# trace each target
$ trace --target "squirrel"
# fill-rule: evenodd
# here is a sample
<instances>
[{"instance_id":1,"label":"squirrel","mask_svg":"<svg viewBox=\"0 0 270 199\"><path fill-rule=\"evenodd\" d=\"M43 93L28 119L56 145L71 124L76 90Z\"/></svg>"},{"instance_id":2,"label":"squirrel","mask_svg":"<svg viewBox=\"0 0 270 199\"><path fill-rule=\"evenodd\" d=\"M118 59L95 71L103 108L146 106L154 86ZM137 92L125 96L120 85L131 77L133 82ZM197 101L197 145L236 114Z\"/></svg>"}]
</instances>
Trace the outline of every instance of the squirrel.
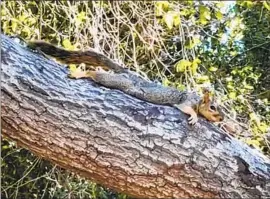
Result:
<instances>
[{"instance_id":1,"label":"squirrel","mask_svg":"<svg viewBox=\"0 0 270 199\"><path fill-rule=\"evenodd\" d=\"M170 87L165 87L146 80L129 70L114 62L109 58L102 54L92 50L84 51L70 51L63 49L42 41L33 41L28 43L29 48L39 51L57 59L59 61L66 64L84 64L98 68L102 67L102 70L77 70L69 74L70 78L78 79L83 78L89 78L99 84L109 88L116 89L142 100L156 104L173 106L179 109L186 114L190 115L188 120L190 125L194 125L198 120L198 115L205 117L208 121L215 122L221 122L224 118L222 112L210 99L210 93L208 90L204 90L202 99L196 92L179 91L178 89Z\"/></svg>"},{"instance_id":2,"label":"squirrel","mask_svg":"<svg viewBox=\"0 0 270 199\"><path fill-rule=\"evenodd\" d=\"M85 78L89 78L93 80L97 83L106 87L123 91L125 93L135 97L142 100L156 104L167 105L173 106L179 109L190 116L189 120L189 124L194 125L198 120L198 114L204 117L209 121L214 122L219 122L223 120L224 116L222 112L210 99L210 93L208 89L204 89L202 98L198 96L198 94L194 92L178 91L180 90L170 87L165 87L152 82L147 81L137 75L125 73L111 73L103 70L95 71L87 71L77 70L77 71L70 73L68 77L78 79Z\"/></svg>"}]
</instances>

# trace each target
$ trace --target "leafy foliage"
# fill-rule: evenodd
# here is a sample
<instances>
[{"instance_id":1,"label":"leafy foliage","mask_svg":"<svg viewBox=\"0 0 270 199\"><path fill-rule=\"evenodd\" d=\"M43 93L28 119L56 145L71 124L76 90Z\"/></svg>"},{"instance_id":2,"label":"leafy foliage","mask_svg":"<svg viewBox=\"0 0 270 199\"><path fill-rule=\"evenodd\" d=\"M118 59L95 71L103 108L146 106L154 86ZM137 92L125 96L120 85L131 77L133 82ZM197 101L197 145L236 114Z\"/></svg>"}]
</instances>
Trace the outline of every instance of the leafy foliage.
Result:
<instances>
[{"instance_id":1,"label":"leafy foliage","mask_svg":"<svg viewBox=\"0 0 270 199\"><path fill-rule=\"evenodd\" d=\"M124 195L117 196L116 193L95 184L66 171L56 166L54 166L49 162L38 158L30 152L25 149L17 148L13 142L9 142L4 139L1 144L2 144L1 153L2 157L1 164L1 172L2 185L1 198L40 198L38 199L47 198L87 198L100 199L115 198L123 199L128 198Z\"/></svg>"},{"instance_id":2,"label":"leafy foliage","mask_svg":"<svg viewBox=\"0 0 270 199\"><path fill-rule=\"evenodd\" d=\"M40 39L56 44L70 50L85 49L92 47L102 52L111 58L123 63L131 69L153 80L157 80L168 86L173 86L179 89L194 89L200 91L206 84L214 87L217 100L221 102L229 117L245 129L236 135L242 140L270 155L269 144L265 136L269 132L270 116L269 106L270 94L270 65L270 37L269 33L270 25L270 4L266 1L238 1L234 2L216 1L158 1L154 2L132 1L51 1L4 1L1 8L1 29L3 33L10 35L17 35L27 40ZM68 193L77 198L104 198L114 195L109 191L93 183L85 181L52 165L45 161L38 159L24 149L15 148L12 143L2 141L2 167L3 197L14 198L64 198ZM71 64L70 69L75 70L77 66Z\"/></svg>"}]
</instances>

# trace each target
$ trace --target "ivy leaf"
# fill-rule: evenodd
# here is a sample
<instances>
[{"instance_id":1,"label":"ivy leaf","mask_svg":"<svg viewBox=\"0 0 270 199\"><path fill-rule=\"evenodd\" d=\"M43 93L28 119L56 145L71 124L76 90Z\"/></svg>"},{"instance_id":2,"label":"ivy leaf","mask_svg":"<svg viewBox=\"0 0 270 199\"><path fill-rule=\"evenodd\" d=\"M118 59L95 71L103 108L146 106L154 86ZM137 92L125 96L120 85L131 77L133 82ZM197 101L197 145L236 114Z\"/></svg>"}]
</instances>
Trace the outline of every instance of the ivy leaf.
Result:
<instances>
[{"instance_id":1,"label":"ivy leaf","mask_svg":"<svg viewBox=\"0 0 270 199\"><path fill-rule=\"evenodd\" d=\"M212 65L209 69L209 71L214 72L218 70L218 68L213 66Z\"/></svg>"},{"instance_id":2,"label":"ivy leaf","mask_svg":"<svg viewBox=\"0 0 270 199\"><path fill-rule=\"evenodd\" d=\"M172 29L173 27L174 20L174 16L170 13L169 12L165 14L164 15L163 17L164 21L169 29Z\"/></svg>"},{"instance_id":3,"label":"ivy leaf","mask_svg":"<svg viewBox=\"0 0 270 199\"><path fill-rule=\"evenodd\" d=\"M186 71L188 67L190 67L192 63L190 61L184 59L180 60L178 63L177 61L176 68L177 73L178 72L182 72Z\"/></svg>"},{"instance_id":4,"label":"ivy leaf","mask_svg":"<svg viewBox=\"0 0 270 199\"><path fill-rule=\"evenodd\" d=\"M195 47L196 46L201 43L200 39L196 37L194 37L190 40L189 40L185 46L186 48L191 49Z\"/></svg>"},{"instance_id":5,"label":"ivy leaf","mask_svg":"<svg viewBox=\"0 0 270 199\"><path fill-rule=\"evenodd\" d=\"M186 89L185 85L181 84L178 84L176 87L177 89L182 91L186 90Z\"/></svg>"},{"instance_id":6,"label":"ivy leaf","mask_svg":"<svg viewBox=\"0 0 270 199\"><path fill-rule=\"evenodd\" d=\"M169 2L167 1L158 1L156 4L156 8L155 12L156 16L162 16L164 12L168 10L169 6Z\"/></svg>"},{"instance_id":7,"label":"ivy leaf","mask_svg":"<svg viewBox=\"0 0 270 199\"><path fill-rule=\"evenodd\" d=\"M170 81L166 78L165 77L162 81L162 85L167 86L169 85Z\"/></svg>"},{"instance_id":8,"label":"ivy leaf","mask_svg":"<svg viewBox=\"0 0 270 199\"><path fill-rule=\"evenodd\" d=\"M38 21L34 18L28 18L28 20L27 20L31 26L32 25L33 25Z\"/></svg>"},{"instance_id":9,"label":"ivy leaf","mask_svg":"<svg viewBox=\"0 0 270 199\"><path fill-rule=\"evenodd\" d=\"M186 16L190 13L189 10L185 9L184 9L180 11L180 15L185 16Z\"/></svg>"},{"instance_id":10,"label":"ivy leaf","mask_svg":"<svg viewBox=\"0 0 270 199\"><path fill-rule=\"evenodd\" d=\"M253 90L255 88L252 86L247 84L247 85L244 86L244 88L249 90Z\"/></svg>"},{"instance_id":11,"label":"ivy leaf","mask_svg":"<svg viewBox=\"0 0 270 199\"><path fill-rule=\"evenodd\" d=\"M263 132L264 133L266 133L268 129L269 128L267 124L263 122L261 122L259 126L258 125L259 130Z\"/></svg>"},{"instance_id":12,"label":"ivy leaf","mask_svg":"<svg viewBox=\"0 0 270 199\"><path fill-rule=\"evenodd\" d=\"M232 56L236 56L237 55L237 51L231 51L230 54ZM232 74L236 74L235 73L233 70Z\"/></svg>"},{"instance_id":13,"label":"ivy leaf","mask_svg":"<svg viewBox=\"0 0 270 199\"><path fill-rule=\"evenodd\" d=\"M11 23L11 30L14 32L16 32L18 25L18 23L14 20L12 20Z\"/></svg>"},{"instance_id":14,"label":"ivy leaf","mask_svg":"<svg viewBox=\"0 0 270 199\"><path fill-rule=\"evenodd\" d=\"M250 113L249 116L252 121L254 121L258 122L259 120L258 116L253 112L254 113Z\"/></svg>"},{"instance_id":15,"label":"ivy leaf","mask_svg":"<svg viewBox=\"0 0 270 199\"><path fill-rule=\"evenodd\" d=\"M218 20L222 20L223 16L223 14L219 11L218 10L215 14L215 15Z\"/></svg>"},{"instance_id":16,"label":"ivy leaf","mask_svg":"<svg viewBox=\"0 0 270 199\"><path fill-rule=\"evenodd\" d=\"M254 140L250 139L246 141L246 143L255 147L258 148L260 147L260 142L258 140Z\"/></svg>"},{"instance_id":17,"label":"ivy leaf","mask_svg":"<svg viewBox=\"0 0 270 199\"><path fill-rule=\"evenodd\" d=\"M26 34L27 36L31 35L32 32L31 31L29 27L28 26L24 26L22 30L22 32Z\"/></svg>"},{"instance_id":18,"label":"ivy leaf","mask_svg":"<svg viewBox=\"0 0 270 199\"><path fill-rule=\"evenodd\" d=\"M252 8L254 5L255 4L251 1L244 1L246 4L247 8Z\"/></svg>"},{"instance_id":19,"label":"ivy leaf","mask_svg":"<svg viewBox=\"0 0 270 199\"><path fill-rule=\"evenodd\" d=\"M169 7L169 2L167 1L158 1L156 5L160 7L164 10L167 11Z\"/></svg>"},{"instance_id":20,"label":"ivy leaf","mask_svg":"<svg viewBox=\"0 0 270 199\"><path fill-rule=\"evenodd\" d=\"M23 13L23 14L18 17L18 19L20 22L24 22L26 20L27 16L27 15Z\"/></svg>"},{"instance_id":21,"label":"ivy leaf","mask_svg":"<svg viewBox=\"0 0 270 199\"><path fill-rule=\"evenodd\" d=\"M175 26L179 26L181 23L180 13L178 12L172 11L171 11L167 12L167 13L163 15L163 19L169 29L172 29L174 25Z\"/></svg>"},{"instance_id":22,"label":"ivy leaf","mask_svg":"<svg viewBox=\"0 0 270 199\"><path fill-rule=\"evenodd\" d=\"M178 16L178 14L174 16L173 22L174 26L179 26L181 23L180 13Z\"/></svg>"},{"instance_id":23,"label":"ivy leaf","mask_svg":"<svg viewBox=\"0 0 270 199\"><path fill-rule=\"evenodd\" d=\"M220 1L222 2L217 2L216 4L217 8L221 8L225 6L224 2Z\"/></svg>"},{"instance_id":24,"label":"ivy leaf","mask_svg":"<svg viewBox=\"0 0 270 199\"><path fill-rule=\"evenodd\" d=\"M86 13L84 12L80 12L76 17L75 21L78 26L79 24L83 23L84 20L85 22L86 18Z\"/></svg>"},{"instance_id":25,"label":"ivy leaf","mask_svg":"<svg viewBox=\"0 0 270 199\"><path fill-rule=\"evenodd\" d=\"M209 84L209 77L206 75L200 75L196 77L196 78L199 84L200 83L207 83L208 82Z\"/></svg>"},{"instance_id":26,"label":"ivy leaf","mask_svg":"<svg viewBox=\"0 0 270 199\"><path fill-rule=\"evenodd\" d=\"M236 99L236 95L237 97L236 92L230 92L229 94L229 98L232 99Z\"/></svg>"},{"instance_id":27,"label":"ivy leaf","mask_svg":"<svg viewBox=\"0 0 270 199\"><path fill-rule=\"evenodd\" d=\"M269 4L265 1L263 1L263 4L266 9L270 11L270 5L267 5Z\"/></svg>"},{"instance_id":28,"label":"ivy leaf","mask_svg":"<svg viewBox=\"0 0 270 199\"><path fill-rule=\"evenodd\" d=\"M162 6L156 6L155 12L156 16L158 16L159 17L163 15L163 11Z\"/></svg>"},{"instance_id":29,"label":"ivy leaf","mask_svg":"<svg viewBox=\"0 0 270 199\"><path fill-rule=\"evenodd\" d=\"M209 8L208 8L205 6L200 6L199 8L200 16L200 20L201 24L206 25L211 18L210 12Z\"/></svg>"},{"instance_id":30,"label":"ivy leaf","mask_svg":"<svg viewBox=\"0 0 270 199\"><path fill-rule=\"evenodd\" d=\"M201 62L201 60L197 58L195 58L192 63L191 67L192 71L192 74L196 74L197 72L198 64L202 63Z\"/></svg>"},{"instance_id":31,"label":"ivy leaf","mask_svg":"<svg viewBox=\"0 0 270 199\"><path fill-rule=\"evenodd\" d=\"M74 46L71 44L70 40L66 39L64 39L62 43L63 47L69 50L74 50Z\"/></svg>"}]
</instances>

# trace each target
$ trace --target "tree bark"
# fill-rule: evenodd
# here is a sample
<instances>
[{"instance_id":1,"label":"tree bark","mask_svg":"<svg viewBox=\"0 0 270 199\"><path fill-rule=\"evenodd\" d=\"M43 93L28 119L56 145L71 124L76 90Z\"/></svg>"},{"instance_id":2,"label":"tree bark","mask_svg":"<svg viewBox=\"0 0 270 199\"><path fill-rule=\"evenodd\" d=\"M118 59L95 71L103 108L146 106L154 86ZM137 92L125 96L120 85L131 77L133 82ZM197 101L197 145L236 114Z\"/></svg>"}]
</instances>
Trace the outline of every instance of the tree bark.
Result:
<instances>
[{"instance_id":1,"label":"tree bark","mask_svg":"<svg viewBox=\"0 0 270 199\"><path fill-rule=\"evenodd\" d=\"M1 48L1 110L2 133L6 136L37 155L53 162L64 168L75 172L102 185L135 197L148 198L263 198L270 197L270 161L256 150L222 132L215 126L202 119L194 127L190 127L187 122L187 116L175 108L167 106L156 105L142 101L116 90L108 89L96 84L90 80L75 80L67 78L67 69L56 63L16 43L7 37L2 35Z\"/></svg>"}]
</instances>

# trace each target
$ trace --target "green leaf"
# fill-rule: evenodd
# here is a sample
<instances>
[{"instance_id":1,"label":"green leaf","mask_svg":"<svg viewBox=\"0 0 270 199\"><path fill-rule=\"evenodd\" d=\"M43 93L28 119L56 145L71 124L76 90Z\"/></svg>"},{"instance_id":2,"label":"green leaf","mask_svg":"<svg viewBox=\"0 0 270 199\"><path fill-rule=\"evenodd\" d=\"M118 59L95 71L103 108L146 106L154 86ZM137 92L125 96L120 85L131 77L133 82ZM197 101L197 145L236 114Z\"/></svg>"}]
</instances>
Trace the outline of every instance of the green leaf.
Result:
<instances>
[{"instance_id":1,"label":"green leaf","mask_svg":"<svg viewBox=\"0 0 270 199\"><path fill-rule=\"evenodd\" d=\"M249 90L253 90L255 88L253 86L249 85L245 85L244 88Z\"/></svg>"},{"instance_id":2,"label":"green leaf","mask_svg":"<svg viewBox=\"0 0 270 199\"><path fill-rule=\"evenodd\" d=\"M190 12L188 11L190 10L185 9L181 10L179 14L183 16L187 16Z\"/></svg>"},{"instance_id":3,"label":"green leaf","mask_svg":"<svg viewBox=\"0 0 270 199\"><path fill-rule=\"evenodd\" d=\"M155 12L156 16L158 16L159 17L163 15L163 11L162 6L156 6Z\"/></svg>"},{"instance_id":4,"label":"green leaf","mask_svg":"<svg viewBox=\"0 0 270 199\"><path fill-rule=\"evenodd\" d=\"M259 122L259 119L257 115L253 112L254 113L250 113L249 116L251 121L254 121Z\"/></svg>"},{"instance_id":5,"label":"green leaf","mask_svg":"<svg viewBox=\"0 0 270 199\"><path fill-rule=\"evenodd\" d=\"M263 1L263 4L266 9L270 11L270 5L265 1Z\"/></svg>"},{"instance_id":6,"label":"green leaf","mask_svg":"<svg viewBox=\"0 0 270 199\"><path fill-rule=\"evenodd\" d=\"M158 6L162 8L163 10L167 11L169 7L169 2L167 1L159 1L155 4Z\"/></svg>"},{"instance_id":7,"label":"green leaf","mask_svg":"<svg viewBox=\"0 0 270 199\"><path fill-rule=\"evenodd\" d=\"M26 21L28 21L30 25L34 25L37 21L36 18L28 18L28 20Z\"/></svg>"},{"instance_id":8,"label":"green leaf","mask_svg":"<svg viewBox=\"0 0 270 199\"><path fill-rule=\"evenodd\" d=\"M172 29L173 27L174 20L174 16L170 13L166 13L166 15L165 13L163 17L164 21L169 29Z\"/></svg>"},{"instance_id":9,"label":"green leaf","mask_svg":"<svg viewBox=\"0 0 270 199\"><path fill-rule=\"evenodd\" d=\"M192 74L196 74L197 72L198 64L202 63L201 62L201 60L197 58L195 58L192 63L191 67L192 71Z\"/></svg>"},{"instance_id":10,"label":"green leaf","mask_svg":"<svg viewBox=\"0 0 270 199\"><path fill-rule=\"evenodd\" d=\"M66 39L64 39L62 43L63 47L69 50L74 50L74 46L71 44L70 40Z\"/></svg>"},{"instance_id":11,"label":"green leaf","mask_svg":"<svg viewBox=\"0 0 270 199\"><path fill-rule=\"evenodd\" d=\"M244 2L246 2L247 9L248 8L252 8L255 4L255 3L249 0Z\"/></svg>"},{"instance_id":12,"label":"green leaf","mask_svg":"<svg viewBox=\"0 0 270 199\"><path fill-rule=\"evenodd\" d=\"M218 20L222 20L223 18L223 14L219 11L218 10L215 14L215 15Z\"/></svg>"},{"instance_id":13,"label":"green leaf","mask_svg":"<svg viewBox=\"0 0 270 199\"><path fill-rule=\"evenodd\" d=\"M168 11L169 6L169 2L167 1L159 1L156 3L156 7L155 12L156 16L162 16L165 11Z\"/></svg>"},{"instance_id":14,"label":"green leaf","mask_svg":"<svg viewBox=\"0 0 270 199\"><path fill-rule=\"evenodd\" d=\"M230 77L227 77L224 79L228 82L234 81L233 80L232 76L228 76Z\"/></svg>"},{"instance_id":15,"label":"green leaf","mask_svg":"<svg viewBox=\"0 0 270 199\"><path fill-rule=\"evenodd\" d=\"M212 65L209 69L209 71L214 72L218 70L218 68L213 66Z\"/></svg>"},{"instance_id":16,"label":"green leaf","mask_svg":"<svg viewBox=\"0 0 270 199\"><path fill-rule=\"evenodd\" d=\"M6 10L2 8L1 11L1 15L3 20L3 15L4 17L7 13Z\"/></svg>"},{"instance_id":17,"label":"green leaf","mask_svg":"<svg viewBox=\"0 0 270 199\"><path fill-rule=\"evenodd\" d=\"M242 29L242 31L245 27L244 23L242 22L243 20L243 18L238 17L234 17L228 24L230 29L235 30ZM238 31L236 31L236 32L232 34L232 36L238 34Z\"/></svg>"},{"instance_id":18,"label":"green leaf","mask_svg":"<svg viewBox=\"0 0 270 199\"><path fill-rule=\"evenodd\" d=\"M203 17L200 17L200 18L199 22L204 25L205 25L209 22Z\"/></svg>"},{"instance_id":19,"label":"green leaf","mask_svg":"<svg viewBox=\"0 0 270 199\"><path fill-rule=\"evenodd\" d=\"M242 32L239 33L235 35L235 40L241 40L244 36Z\"/></svg>"},{"instance_id":20,"label":"green leaf","mask_svg":"<svg viewBox=\"0 0 270 199\"><path fill-rule=\"evenodd\" d=\"M174 25L176 26L180 25L181 22L180 13L174 11L170 11L168 12L163 15L163 19L165 23L169 29L172 29Z\"/></svg>"},{"instance_id":21,"label":"green leaf","mask_svg":"<svg viewBox=\"0 0 270 199\"><path fill-rule=\"evenodd\" d=\"M185 85L181 84L178 84L176 87L177 89L182 91L186 90L186 89Z\"/></svg>"},{"instance_id":22,"label":"green leaf","mask_svg":"<svg viewBox=\"0 0 270 199\"><path fill-rule=\"evenodd\" d=\"M237 51L231 51L230 54L232 56L236 56L237 55ZM234 74L234 73L233 72L233 74Z\"/></svg>"},{"instance_id":23,"label":"green leaf","mask_svg":"<svg viewBox=\"0 0 270 199\"><path fill-rule=\"evenodd\" d=\"M190 61L183 59L181 60L178 62L177 61L175 68L176 66L176 71L178 72L182 72L186 71L188 67L190 67L192 63Z\"/></svg>"},{"instance_id":24,"label":"green leaf","mask_svg":"<svg viewBox=\"0 0 270 199\"><path fill-rule=\"evenodd\" d=\"M11 23L11 30L14 32L16 32L18 25L18 23L14 20L12 20Z\"/></svg>"},{"instance_id":25,"label":"green leaf","mask_svg":"<svg viewBox=\"0 0 270 199\"><path fill-rule=\"evenodd\" d=\"M196 46L201 43L200 39L196 37L193 37L192 39L188 41L186 46L185 47L189 49L191 49L195 47Z\"/></svg>"},{"instance_id":26,"label":"green leaf","mask_svg":"<svg viewBox=\"0 0 270 199\"><path fill-rule=\"evenodd\" d=\"M24 22L26 20L27 16L27 15L23 13L23 14L18 17L18 20L22 22Z\"/></svg>"},{"instance_id":27,"label":"green leaf","mask_svg":"<svg viewBox=\"0 0 270 199\"><path fill-rule=\"evenodd\" d=\"M84 23L82 22L86 20L86 13L84 12L80 12L76 17L76 19L75 20L77 25L82 24L80 23Z\"/></svg>"},{"instance_id":28,"label":"green leaf","mask_svg":"<svg viewBox=\"0 0 270 199\"><path fill-rule=\"evenodd\" d=\"M225 6L224 2L221 1L216 3L217 8L221 8Z\"/></svg>"},{"instance_id":29,"label":"green leaf","mask_svg":"<svg viewBox=\"0 0 270 199\"><path fill-rule=\"evenodd\" d=\"M236 95L237 97L236 92L230 92L229 94L229 98L232 99L236 99Z\"/></svg>"},{"instance_id":30,"label":"green leaf","mask_svg":"<svg viewBox=\"0 0 270 199\"><path fill-rule=\"evenodd\" d=\"M204 83L209 81L209 77L206 75L201 75L195 78L200 82L204 82Z\"/></svg>"},{"instance_id":31,"label":"green leaf","mask_svg":"<svg viewBox=\"0 0 270 199\"><path fill-rule=\"evenodd\" d=\"M229 84L227 86L228 89L232 90L236 89L235 88L233 85Z\"/></svg>"},{"instance_id":32,"label":"green leaf","mask_svg":"<svg viewBox=\"0 0 270 199\"><path fill-rule=\"evenodd\" d=\"M205 6L200 6L199 8L200 16L200 20L199 20L201 24L206 25L211 18L210 12L209 8L208 8Z\"/></svg>"},{"instance_id":33,"label":"green leaf","mask_svg":"<svg viewBox=\"0 0 270 199\"><path fill-rule=\"evenodd\" d=\"M243 103L247 102L246 101L246 100L243 95L238 95L237 98L239 100Z\"/></svg>"},{"instance_id":34,"label":"green leaf","mask_svg":"<svg viewBox=\"0 0 270 199\"><path fill-rule=\"evenodd\" d=\"M108 8L109 6L107 2L103 1L99 1L97 5L101 8Z\"/></svg>"},{"instance_id":35,"label":"green leaf","mask_svg":"<svg viewBox=\"0 0 270 199\"><path fill-rule=\"evenodd\" d=\"M250 139L246 141L246 143L255 147L259 148L260 146L260 142L257 140L252 140Z\"/></svg>"},{"instance_id":36,"label":"green leaf","mask_svg":"<svg viewBox=\"0 0 270 199\"><path fill-rule=\"evenodd\" d=\"M162 85L167 86L169 85L170 81L166 78L165 77L162 81Z\"/></svg>"},{"instance_id":37,"label":"green leaf","mask_svg":"<svg viewBox=\"0 0 270 199\"><path fill-rule=\"evenodd\" d=\"M22 32L24 32L27 36L31 35L32 32L31 31L29 27L28 26L24 26L22 30Z\"/></svg>"},{"instance_id":38,"label":"green leaf","mask_svg":"<svg viewBox=\"0 0 270 199\"><path fill-rule=\"evenodd\" d=\"M258 127L261 132L266 133L268 131L269 127L266 123L263 122L262 121Z\"/></svg>"},{"instance_id":39,"label":"green leaf","mask_svg":"<svg viewBox=\"0 0 270 199\"><path fill-rule=\"evenodd\" d=\"M174 26L178 26L182 23L181 22L180 14L178 14L174 16L174 21L173 22Z\"/></svg>"},{"instance_id":40,"label":"green leaf","mask_svg":"<svg viewBox=\"0 0 270 199\"><path fill-rule=\"evenodd\" d=\"M199 44L201 44L201 40L199 38L195 37L194 36L193 41L195 46Z\"/></svg>"}]
</instances>

